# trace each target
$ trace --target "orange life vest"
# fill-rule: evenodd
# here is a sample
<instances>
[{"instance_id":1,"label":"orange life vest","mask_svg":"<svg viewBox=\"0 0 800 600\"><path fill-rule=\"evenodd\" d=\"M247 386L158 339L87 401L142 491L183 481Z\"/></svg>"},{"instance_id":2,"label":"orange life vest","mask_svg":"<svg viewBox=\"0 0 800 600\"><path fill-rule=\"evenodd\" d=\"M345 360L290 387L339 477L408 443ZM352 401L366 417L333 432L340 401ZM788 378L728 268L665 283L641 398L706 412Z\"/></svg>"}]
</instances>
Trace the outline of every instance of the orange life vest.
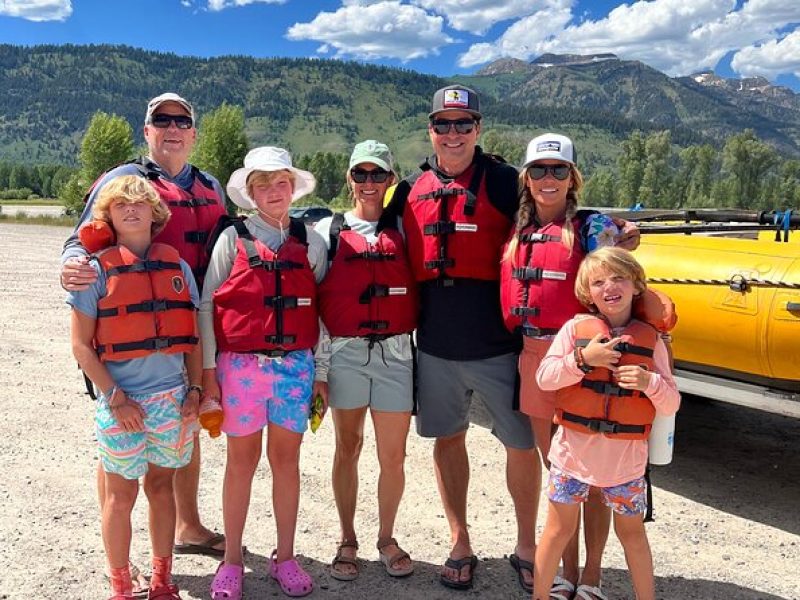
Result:
<instances>
[{"instance_id":1,"label":"orange life vest","mask_svg":"<svg viewBox=\"0 0 800 600\"><path fill-rule=\"evenodd\" d=\"M145 258L141 259L124 246L112 246L99 252L96 256L107 278L107 295L99 300L94 342L101 361L115 361L139 358L155 352L172 353L191 352L198 342L194 305L191 300L189 287L181 268L178 252L167 244L152 243Z\"/></svg>"},{"instance_id":2,"label":"orange life vest","mask_svg":"<svg viewBox=\"0 0 800 600\"><path fill-rule=\"evenodd\" d=\"M567 428L587 433L601 433L610 438L636 440L647 439L655 416L655 409L651 401L642 393L637 390L624 389L615 384L610 369L596 367L577 384L557 390L555 422ZM653 353L659 333L651 326L635 320L628 323L621 335L622 341L615 348L622 353L618 366L634 364L653 370ZM576 347L584 347L598 332L606 339L612 338L608 323L594 316L576 320Z\"/></svg>"},{"instance_id":3,"label":"orange life vest","mask_svg":"<svg viewBox=\"0 0 800 600\"><path fill-rule=\"evenodd\" d=\"M384 223L379 222L376 241L371 243L362 235L350 229L344 222L344 215L336 214L331 223L329 260L333 262L319 289L319 302L321 318L332 335L350 337L384 337L412 331L416 325L418 306L416 285L406 257L403 239L396 227L396 220L393 216Z\"/></svg>"},{"instance_id":4,"label":"orange life vest","mask_svg":"<svg viewBox=\"0 0 800 600\"><path fill-rule=\"evenodd\" d=\"M279 357L290 351L313 348L319 337L315 276L308 261L305 225L301 221L291 220L289 236L276 253L252 236L240 219L232 222L237 232L237 253L228 279L213 293L215 333L218 349L235 352L257 352Z\"/></svg>"}]
</instances>

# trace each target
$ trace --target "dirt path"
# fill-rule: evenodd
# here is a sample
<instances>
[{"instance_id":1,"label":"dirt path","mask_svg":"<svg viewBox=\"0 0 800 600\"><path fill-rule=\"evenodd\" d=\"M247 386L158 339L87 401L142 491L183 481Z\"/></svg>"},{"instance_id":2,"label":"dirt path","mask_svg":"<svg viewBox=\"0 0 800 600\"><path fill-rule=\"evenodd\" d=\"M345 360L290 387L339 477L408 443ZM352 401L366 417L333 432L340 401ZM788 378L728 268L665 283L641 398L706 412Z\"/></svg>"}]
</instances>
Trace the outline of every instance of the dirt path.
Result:
<instances>
[{"instance_id":1,"label":"dirt path","mask_svg":"<svg viewBox=\"0 0 800 600\"><path fill-rule=\"evenodd\" d=\"M0 411L3 421L0 441L0 598L93 599L108 597L103 578L103 557L94 487L95 464L91 401L82 392L82 382L69 350L68 311L57 283L58 257L66 228L0 224ZM672 600L725 598L729 600L800 599L800 422L722 404L692 401L679 413L675 464L654 472L656 522L647 527L655 558L658 598ZM360 579L350 585L329 578L325 567L333 554L339 531L329 481L333 444L332 426L327 421L316 436L307 434L302 455L303 486L296 548L319 585L311 598L393 599L518 598L523 597L505 557L514 547L512 511L503 478L504 462L500 447L485 429L473 426L469 438L473 477L468 506L474 545L481 560L474 590L466 595L447 591L437 583L437 568L448 552L447 530L431 467L431 443L412 434L409 440L406 493L397 524L397 537L417 561L417 572L407 580L389 580L375 562L377 462L370 428L362 459L358 525L365 564ZM275 542L267 470L259 469L245 539L251 551L247 561L246 598L282 598L279 588L265 576L264 565ZM204 478L200 495L206 522L221 529L220 489L224 464L224 442L204 439ZM175 570L184 598L205 598L216 562L204 557L177 557ZM612 536L605 557L604 585L611 598L632 598L620 545ZM145 502L141 496L134 517L133 560L147 565Z\"/></svg>"}]
</instances>

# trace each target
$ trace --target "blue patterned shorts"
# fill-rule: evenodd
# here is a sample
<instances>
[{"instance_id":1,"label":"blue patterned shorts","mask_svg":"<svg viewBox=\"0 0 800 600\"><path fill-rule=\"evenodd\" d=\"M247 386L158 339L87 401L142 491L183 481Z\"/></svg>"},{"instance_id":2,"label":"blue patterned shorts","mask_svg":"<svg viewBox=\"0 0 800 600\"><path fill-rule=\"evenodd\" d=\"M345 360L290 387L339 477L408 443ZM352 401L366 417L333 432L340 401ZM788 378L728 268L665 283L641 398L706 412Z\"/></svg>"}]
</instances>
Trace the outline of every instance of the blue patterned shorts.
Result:
<instances>
[{"instance_id":1,"label":"blue patterned shorts","mask_svg":"<svg viewBox=\"0 0 800 600\"><path fill-rule=\"evenodd\" d=\"M104 472L117 474L129 480L136 479L147 474L148 462L161 467L175 469L189 464L193 449L193 437L198 424L184 425L180 412L185 398L185 386L180 387L154 394L128 394L129 400L138 403L145 412L144 431L131 433L121 429L108 406L106 398L102 395L97 399L95 416L98 453Z\"/></svg>"},{"instance_id":2,"label":"blue patterned shorts","mask_svg":"<svg viewBox=\"0 0 800 600\"><path fill-rule=\"evenodd\" d=\"M646 483L643 476L632 481L615 486L600 488L604 503L616 513L625 516L630 516L644 514L647 508L646 489ZM590 485L573 478L559 470L555 466L551 466L547 490L547 496L551 501L566 504L575 504L585 502L588 497Z\"/></svg>"},{"instance_id":3,"label":"blue patterned shorts","mask_svg":"<svg viewBox=\"0 0 800 600\"><path fill-rule=\"evenodd\" d=\"M262 430L269 422L293 432L303 434L307 428L314 374L314 357L310 350L299 350L288 353L285 357L274 359L252 353L221 352L217 358L217 378L220 386L223 411L222 431L231 436L245 436Z\"/></svg>"}]
</instances>

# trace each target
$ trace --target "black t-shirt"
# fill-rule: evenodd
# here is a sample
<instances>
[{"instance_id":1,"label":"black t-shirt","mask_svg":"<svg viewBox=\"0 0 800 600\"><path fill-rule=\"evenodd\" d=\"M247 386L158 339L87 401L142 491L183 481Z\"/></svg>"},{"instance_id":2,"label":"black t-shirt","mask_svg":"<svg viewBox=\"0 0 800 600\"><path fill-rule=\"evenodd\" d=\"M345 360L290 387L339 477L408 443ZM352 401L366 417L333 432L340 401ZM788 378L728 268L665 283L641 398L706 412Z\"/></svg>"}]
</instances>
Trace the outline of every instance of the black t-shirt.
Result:
<instances>
[{"instance_id":1,"label":"black t-shirt","mask_svg":"<svg viewBox=\"0 0 800 600\"><path fill-rule=\"evenodd\" d=\"M508 331L503 322L500 301L499 281L489 281L463 278L455 280L453 287L440 286L436 281L423 282L420 286L421 314L417 330L417 342L419 349L426 353L449 360L478 360L520 351L522 339ZM493 206L508 217L510 231L518 206L518 172L514 167L482 155L480 148L476 148L475 160L485 160L485 177L487 194ZM399 185L388 210L395 210L401 215L408 192L420 173L416 173ZM452 178L437 170L434 156L423 164L423 168L429 167L444 182L449 182Z\"/></svg>"}]
</instances>

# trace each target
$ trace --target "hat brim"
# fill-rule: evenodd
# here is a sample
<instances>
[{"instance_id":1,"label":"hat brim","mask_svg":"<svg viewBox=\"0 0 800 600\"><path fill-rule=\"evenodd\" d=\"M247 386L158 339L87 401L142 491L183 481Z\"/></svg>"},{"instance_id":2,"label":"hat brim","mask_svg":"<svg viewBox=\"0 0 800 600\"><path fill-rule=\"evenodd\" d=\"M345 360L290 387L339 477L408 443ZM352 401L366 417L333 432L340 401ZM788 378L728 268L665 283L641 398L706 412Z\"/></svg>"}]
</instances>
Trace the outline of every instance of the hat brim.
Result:
<instances>
[{"instance_id":1,"label":"hat brim","mask_svg":"<svg viewBox=\"0 0 800 600\"><path fill-rule=\"evenodd\" d=\"M525 169L535 162L541 160L556 160L570 165L574 167L575 163L572 161L566 159L561 155L557 153L553 152L545 152L540 154L526 162L522 165L521 169Z\"/></svg>"},{"instance_id":2,"label":"hat brim","mask_svg":"<svg viewBox=\"0 0 800 600\"><path fill-rule=\"evenodd\" d=\"M482 119L482 114L477 111L463 107L452 107L448 108L445 108L429 113L428 118L431 119L436 115L448 112L465 112L470 114L478 119Z\"/></svg>"},{"instance_id":3,"label":"hat brim","mask_svg":"<svg viewBox=\"0 0 800 600\"><path fill-rule=\"evenodd\" d=\"M247 179L251 173L258 171L270 172L285 170L292 172L295 176L294 190L292 197L292 202L313 192L316 185L316 179L312 173L298 168L282 166L276 169L254 168L245 167L235 170L231 175L226 188L229 197L233 203L245 210L256 210L256 203L247 192Z\"/></svg>"}]
</instances>

